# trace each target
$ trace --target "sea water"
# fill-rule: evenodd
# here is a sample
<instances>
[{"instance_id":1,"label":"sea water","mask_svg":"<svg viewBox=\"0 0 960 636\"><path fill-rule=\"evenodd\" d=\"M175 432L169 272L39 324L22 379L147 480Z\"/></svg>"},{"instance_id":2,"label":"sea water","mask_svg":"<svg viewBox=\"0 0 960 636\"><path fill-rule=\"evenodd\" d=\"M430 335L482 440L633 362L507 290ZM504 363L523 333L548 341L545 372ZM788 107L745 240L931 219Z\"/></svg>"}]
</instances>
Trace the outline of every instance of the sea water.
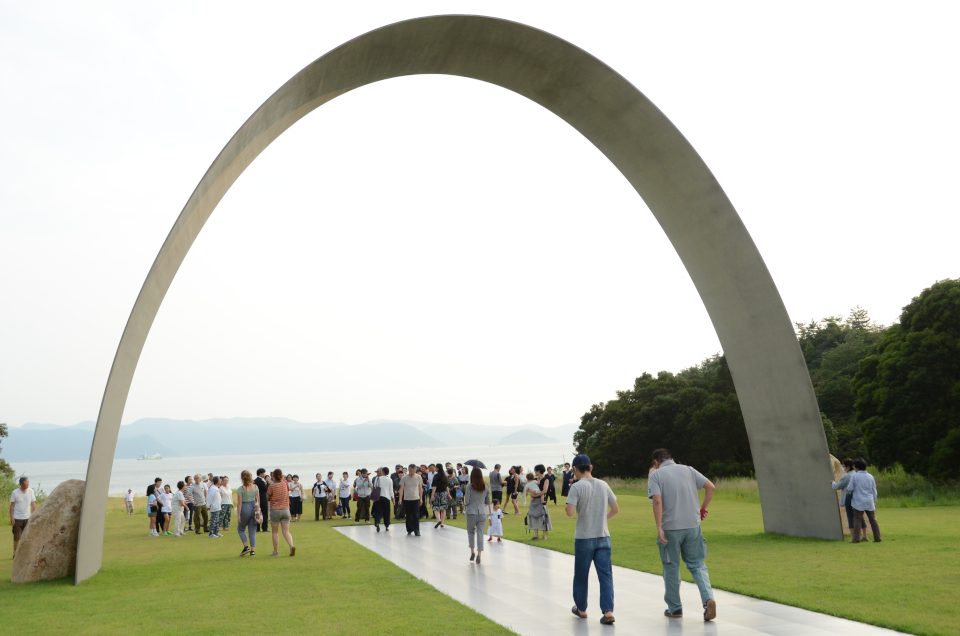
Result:
<instances>
[{"instance_id":1,"label":"sea water","mask_svg":"<svg viewBox=\"0 0 960 636\"><path fill-rule=\"evenodd\" d=\"M464 462L470 459L479 459L487 466L486 475L498 462L503 467L501 472L506 475L510 466L519 465L531 473L535 465L555 466L571 460L575 452L569 443L532 445L449 447L431 449L363 450L353 451L182 457L165 458L158 460L114 459L109 489L110 496L119 496L131 488L136 495L144 495L147 487L159 476L165 484L175 484L187 475L214 473L231 477L231 486L240 486L239 473L245 469L253 473L261 467L269 471L279 467L286 474L298 474L308 487L315 482L315 474L333 471L338 481L343 472L348 472L352 481L356 469L365 468L373 474L378 467L387 466L392 473L396 465ZM61 482L71 479L86 479L87 461L59 461L55 462L19 462L14 467L17 473L28 475L34 489L39 487L49 493Z\"/></svg>"}]
</instances>

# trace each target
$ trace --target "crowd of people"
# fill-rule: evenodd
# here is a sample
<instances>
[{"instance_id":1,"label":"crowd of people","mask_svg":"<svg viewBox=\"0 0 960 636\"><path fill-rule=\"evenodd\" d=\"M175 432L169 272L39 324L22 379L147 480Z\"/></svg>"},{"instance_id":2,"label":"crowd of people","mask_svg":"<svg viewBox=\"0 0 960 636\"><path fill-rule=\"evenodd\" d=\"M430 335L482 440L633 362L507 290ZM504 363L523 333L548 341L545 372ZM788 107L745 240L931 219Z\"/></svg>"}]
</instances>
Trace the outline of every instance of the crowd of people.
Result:
<instances>
[{"instance_id":1,"label":"crowd of people","mask_svg":"<svg viewBox=\"0 0 960 636\"><path fill-rule=\"evenodd\" d=\"M338 480L332 471L318 474L309 492L297 476L259 468L255 477L246 469L240 473L240 486L232 492L228 476L187 476L173 487L158 478L147 489L150 536L183 536L190 531L216 539L235 521L243 548L239 556L255 556L257 533L272 528L273 556L277 556L281 534L294 557L296 550L289 526L302 520L304 500L313 497L316 522L333 519L375 524L376 532L389 532L393 521L404 521L407 536L421 537L421 522L428 519L434 530L444 529L447 520L464 514L471 562L481 564L485 542L502 541L504 516L526 509L524 521L534 540L546 540L553 527L549 503L557 504L556 479L560 476L565 515L576 516L572 614L586 619L589 571L596 568L600 589L601 624L613 624L612 544L607 522L619 513L617 498L605 481L592 477L592 465L587 455L577 455L557 476L552 468L538 463L531 472L514 465L504 471L499 463L488 472L481 462L421 464L356 470L353 477L344 471ZM686 565L700 591L704 621L714 620L717 609L705 561L706 545L700 524L707 516L716 486L694 468L676 463L665 448L653 452L648 484L663 571L667 618L684 616L679 591L681 561ZM847 474L832 487L843 492L854 543L860 542L861 529L869 522L876 542L881 538L875 515L876 485L862 460L843 460ZM31 504L26 478L15 501L17 514L24 515ZM133 492L127 492L127 512L133 514ZM18 529L12 497L11 512L16 537ZM701 505L698 490L706 491Z\"/></svg>"}]
</instances>

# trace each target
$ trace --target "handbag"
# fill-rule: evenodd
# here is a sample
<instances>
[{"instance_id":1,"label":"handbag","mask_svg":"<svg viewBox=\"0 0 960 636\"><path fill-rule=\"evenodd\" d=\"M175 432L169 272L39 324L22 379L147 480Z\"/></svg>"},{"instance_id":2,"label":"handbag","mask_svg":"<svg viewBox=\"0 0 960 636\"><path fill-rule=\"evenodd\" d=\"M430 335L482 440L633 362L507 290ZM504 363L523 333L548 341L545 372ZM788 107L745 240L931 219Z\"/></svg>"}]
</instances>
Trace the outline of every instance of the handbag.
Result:
<instances>
[{"instance_id":1,"label":"handbag","mask_svg":"<svg viewBox=\"0 0 960 636\"><path fill-rule=\"evenodd\" d=\"M337 516L343 516L343 506L339 503L336 508L336 512Z\"/></svg>"},{"instance_id":2,"label":"handbag","mask_svg":"<svg viewBox=\"0 0 960 636\"><path fill-rule=\"evenodd\" d=\"M373 488L371 496L371 501L379 501L381 494L381 487L379 486L380 478L378 477L376 482L378 485Z\"/></svg>"}]
</instances>

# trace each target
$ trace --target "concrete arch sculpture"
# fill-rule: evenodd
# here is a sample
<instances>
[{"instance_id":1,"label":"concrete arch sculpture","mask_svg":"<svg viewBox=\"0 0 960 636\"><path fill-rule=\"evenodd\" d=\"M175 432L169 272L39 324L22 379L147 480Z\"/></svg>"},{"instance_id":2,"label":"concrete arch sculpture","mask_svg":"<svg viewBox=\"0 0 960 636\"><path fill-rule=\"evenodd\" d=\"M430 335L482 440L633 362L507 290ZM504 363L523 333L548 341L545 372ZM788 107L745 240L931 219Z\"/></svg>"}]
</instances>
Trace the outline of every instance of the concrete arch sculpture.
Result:
<instances>
[{"instance_id":1,"label":"concrete arch sculpture","mask_svg":"<svg viewBox=\"0 0 960 636\"><path fill-rule=\"evenodd\" d=\"M190 197L156 257L126 324L105 389L88 466L77 558L76 583L91 577L101 568L106 499L121 418L135 369L151 326L175 274L202 227L231 185L266 147L300 118L341 94L373 82L414 74L443 74L467 77L507 88L543 106L582 133L619 169L648 205L680 256L708 311L725 352L739 396L754 458L766 531L838 540L842 538L838 507L829 483L832 472L819 410L805 364L784 305L754 242L715 178L687 140L647 98L619 74L583 50L548 33L511 21L477 16L435 16L396 23L355 38L314 61L288 81L247 120L219 154Z\"/></svg>"}]
</instances>

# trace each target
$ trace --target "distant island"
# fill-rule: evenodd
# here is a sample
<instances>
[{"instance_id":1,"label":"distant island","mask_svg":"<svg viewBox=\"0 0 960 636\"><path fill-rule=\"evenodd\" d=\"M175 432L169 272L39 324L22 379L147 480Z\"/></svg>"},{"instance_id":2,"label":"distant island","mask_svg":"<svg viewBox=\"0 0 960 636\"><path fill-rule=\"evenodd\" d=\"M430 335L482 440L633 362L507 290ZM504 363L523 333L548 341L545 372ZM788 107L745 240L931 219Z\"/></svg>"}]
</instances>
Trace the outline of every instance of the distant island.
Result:
<instances>
[{"instance_id":1,"label":"distant island","mask_svg":"<svg viewBox=\"0 0 960 636\"><path fill-rule=\"evenodd\" d=\"M571 443L579 424L566 424L554 427L532 425L508 426L433 423L410 420L377 420L355 425L325 422L306 423L280 417L253 417L249 418L221 418L202 420L179 420L159 418L144 418L120 427L115 458L134 460L142 456L180 457L218 455L275 454L320 451L386 450L418 448L442 448L505 445ZM71 461L88 459L95 425L95 421L85 421L72 426L32 423L10 428L2 451L9 462Z\"/></svg>"}]
</instances>

